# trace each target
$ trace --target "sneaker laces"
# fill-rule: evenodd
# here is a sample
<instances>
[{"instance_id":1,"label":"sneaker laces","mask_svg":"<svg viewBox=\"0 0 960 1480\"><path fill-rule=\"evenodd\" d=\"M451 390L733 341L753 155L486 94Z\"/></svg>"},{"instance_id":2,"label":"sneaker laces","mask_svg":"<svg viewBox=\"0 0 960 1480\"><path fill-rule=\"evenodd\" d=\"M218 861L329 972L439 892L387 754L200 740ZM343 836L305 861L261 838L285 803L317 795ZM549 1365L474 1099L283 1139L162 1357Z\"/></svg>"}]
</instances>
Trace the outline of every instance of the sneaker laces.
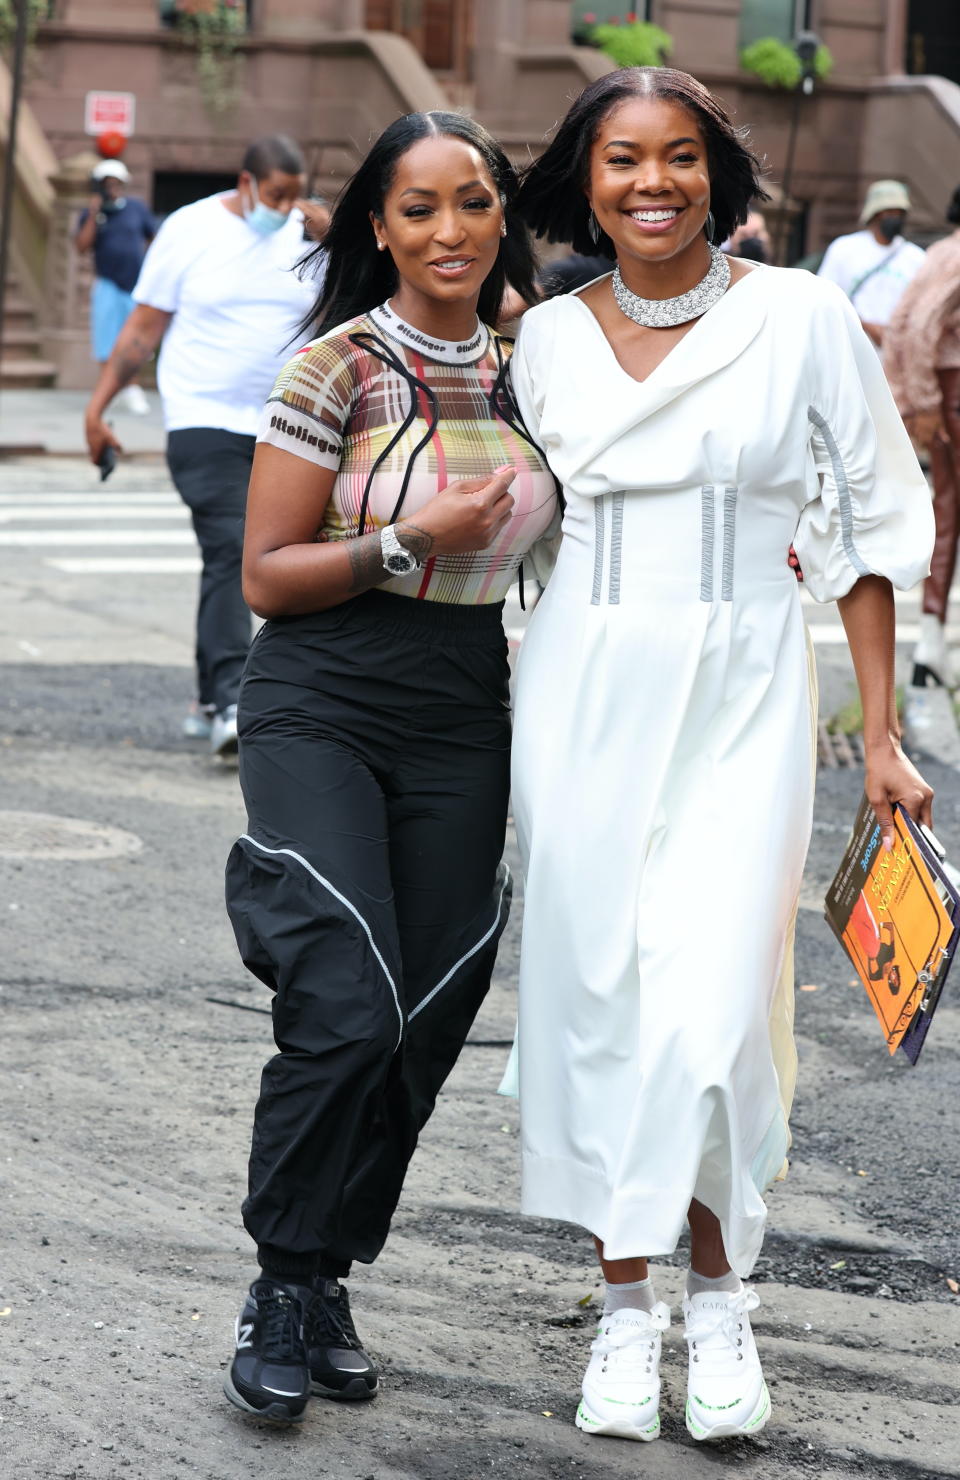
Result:
<instances>
[{"instance_id":1,"label":"sneaker laces","mask_svg":"<svg viewBox=\"0 0 960 1480\"><path fill-rule=\"evenodd\" d=\"M613 1362L619 1367L642 1366L650 1370L659 1333L668 1328L670 1323L669 1308L660 1301L652 1311L630 1309L631 1320L613 1323L610 1316L601 1317L597 1335L591 1346L591 1352L599 1356L607 1363Z\"/></svg>"},{"instance_id":2,"label":"sneaker laces","mask_svg":"<svg viewBox=\"0 0 960 1480\"><path fill-rule=\"evenodd\" d=\"M258 1344L262 1355L266 1360L295 1361L301 1359L301 1313L299 1304L284 1288L263 1282L256 1285L253 1292L261 1322L261 1334Z\"/></svg>"},{"instance_id":3,"label":"sneaker laces","mask_svg":"<svg viewBox=\"0 0 960 1480\"><path fill-rule=\"evenodd\" d=\"M351 1315L348 1292L344 1286L340 1285L337 1304L319 1292L315 1292L307 1313L308 1344L312 1346L324 1346L361 1351L361 1343Z\"/></svg>"},{"instance_id":4,"label":"sneaker laces","mask_svg":"<svg viewBox=\"0 0 960 1480\"><path fill-rule=\"evenodd\" d=\"M692 1314L688 1305L684 1334L693 1361L703 1366L705 1370L727 1371L732 1352L738 1361L743 1359L743 1323L749 1312L757 1308L760 1302L756 1290L744 1288L725 1302L722 1308L706 1311L698 1307Z\"/></svg>"}]
</instances>

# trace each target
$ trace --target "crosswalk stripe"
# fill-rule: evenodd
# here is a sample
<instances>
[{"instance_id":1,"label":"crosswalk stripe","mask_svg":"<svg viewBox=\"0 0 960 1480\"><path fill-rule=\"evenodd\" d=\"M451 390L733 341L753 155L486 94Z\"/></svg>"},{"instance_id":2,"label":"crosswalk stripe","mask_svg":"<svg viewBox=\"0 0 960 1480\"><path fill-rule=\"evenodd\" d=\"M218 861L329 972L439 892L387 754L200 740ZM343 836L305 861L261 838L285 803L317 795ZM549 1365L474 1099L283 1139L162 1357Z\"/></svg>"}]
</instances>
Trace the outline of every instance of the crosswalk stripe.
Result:
<instances>
[{"instance_id":1,"label":"crosswalk stripe","mask_svg":"<svg viewBox=\"0 0 960 1480\"><path fill-rule=\"evenodd\" d=\"M116 505L127 504L134 506L149 503L169 504L182 506L182 501L175 492L148 492L138 493L131 491L117 492L92 489L86 492L50 493L37 493L29 492L21 494L0 493L0 506L24 508L74 504L83 505L91 503Z\"/></svg>"},{"instance_id":2,"label":"crosswalk stripe","mask_svg":"<svg viewBox=\"0 0 960 1480\"><path fill-rule=\"evenodd\" d=\"M143 507L123 506L80 505L73 507L12 508L8 506L0 506L0 524L20 522L111 520L189 520L188 511L183 507L172 507L161 505Z\"/></svg>"},{"instance_id":3,"label":"crosswalk stripe","mask_svg":"<svg viewBox=\"0 0 960 1480\"><path fill-rule=\"evenodd\" d=\"M76 574L114 574L167 575L200 572L201 562L199 556L135 558L134 557L48 558L44 563L65 573Z\"/></svg>"},{"instance_id":4,"label":"crosswalk stripe","mask_svg":"<svg viewBox=\"0 0 960 1480\"><path fill-rule=\"evenodd\" d=\"M130 545L134 546L179 544L196 545L196 539L192 529L155 530L151 529L123 530L109 529L55 529L51 530L0 530L0 546L69 546Z\"/></svg>"}]
</instances>

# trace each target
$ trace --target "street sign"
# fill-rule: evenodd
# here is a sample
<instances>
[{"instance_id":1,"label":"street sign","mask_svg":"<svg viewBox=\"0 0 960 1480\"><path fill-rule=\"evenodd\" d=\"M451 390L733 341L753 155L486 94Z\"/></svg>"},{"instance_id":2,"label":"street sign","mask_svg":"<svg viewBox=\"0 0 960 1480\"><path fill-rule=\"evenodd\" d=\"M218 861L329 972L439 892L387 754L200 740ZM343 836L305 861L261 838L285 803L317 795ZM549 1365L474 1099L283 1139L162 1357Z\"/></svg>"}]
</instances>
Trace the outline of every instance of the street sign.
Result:
<instances>
[{"instance_id":1,"label":"street sign","mask_svg":"<svg viewBox=\"0 0 960 1480\"><path fill-rule=\"evenodd\" d=\"M88 91L86 95L84 132L95 136L108 131L116 131L128 137L134 133L136 95L129 93Z\"/></svg>"}]
</instances>

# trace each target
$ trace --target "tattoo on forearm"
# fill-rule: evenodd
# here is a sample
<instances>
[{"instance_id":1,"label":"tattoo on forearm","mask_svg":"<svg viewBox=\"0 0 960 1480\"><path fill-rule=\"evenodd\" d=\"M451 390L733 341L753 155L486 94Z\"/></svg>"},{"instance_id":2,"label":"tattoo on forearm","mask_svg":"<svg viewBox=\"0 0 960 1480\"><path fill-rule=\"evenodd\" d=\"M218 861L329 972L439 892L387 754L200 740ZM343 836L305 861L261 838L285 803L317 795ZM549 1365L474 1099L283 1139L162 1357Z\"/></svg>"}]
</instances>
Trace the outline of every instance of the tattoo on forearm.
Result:
<instances>
[{"instance_id":1,"label":"tattoo on forearm","mask_svg":"<svg viewBox=\"0 0 960 1480\"><path fill-rule=\"evenodd\" d=\"M127 385L147 361L155 348L154 344L142 336L134 333L126 344L117 347L112 360L112 367L115 375L121 386Z\"/></svg>"},{"instance_id":2,"label":"tattoo on forearm","mask_svg":"<svg viewBox=\"0 0 960 1480\"><path fill-rule=\"evenodd\" d=\"M347 540L347 544L351 567L351 592L359 593L385 582L392 577L383 565L379 532Z\"/></svg>"},{"instance_id":3,"label":"tattoo on forearm","mask_svg":"<svg viewBox=\"0 0 960 1480\"><path fill-rule=\"evenodd\" d=\"M404 521L396 526L397 537L401 544L422 563L427 559L434 545L434 537L418 526L408 521Z\"/></svg>"}]
</instances>

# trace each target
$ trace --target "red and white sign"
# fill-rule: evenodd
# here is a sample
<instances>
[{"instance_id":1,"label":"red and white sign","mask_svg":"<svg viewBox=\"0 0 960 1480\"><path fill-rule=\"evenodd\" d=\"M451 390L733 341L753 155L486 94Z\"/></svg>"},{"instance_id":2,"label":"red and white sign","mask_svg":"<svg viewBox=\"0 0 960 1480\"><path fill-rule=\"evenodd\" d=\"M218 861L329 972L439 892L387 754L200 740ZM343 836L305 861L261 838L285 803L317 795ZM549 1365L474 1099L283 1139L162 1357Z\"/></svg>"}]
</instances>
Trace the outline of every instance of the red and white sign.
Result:
<instances>
[{"instance_id":1,"label":"red and white sign","mask_svg":"<svg viewBox=\"0 0 960 1480\"><path fill-rule=\"evenodd\" d=\"M118 132L129 138L134 131L136 95L129 93L100 92L91 91L86 94L84 131L94 136L110 131Z\"/></svg>"}]
</instances>

